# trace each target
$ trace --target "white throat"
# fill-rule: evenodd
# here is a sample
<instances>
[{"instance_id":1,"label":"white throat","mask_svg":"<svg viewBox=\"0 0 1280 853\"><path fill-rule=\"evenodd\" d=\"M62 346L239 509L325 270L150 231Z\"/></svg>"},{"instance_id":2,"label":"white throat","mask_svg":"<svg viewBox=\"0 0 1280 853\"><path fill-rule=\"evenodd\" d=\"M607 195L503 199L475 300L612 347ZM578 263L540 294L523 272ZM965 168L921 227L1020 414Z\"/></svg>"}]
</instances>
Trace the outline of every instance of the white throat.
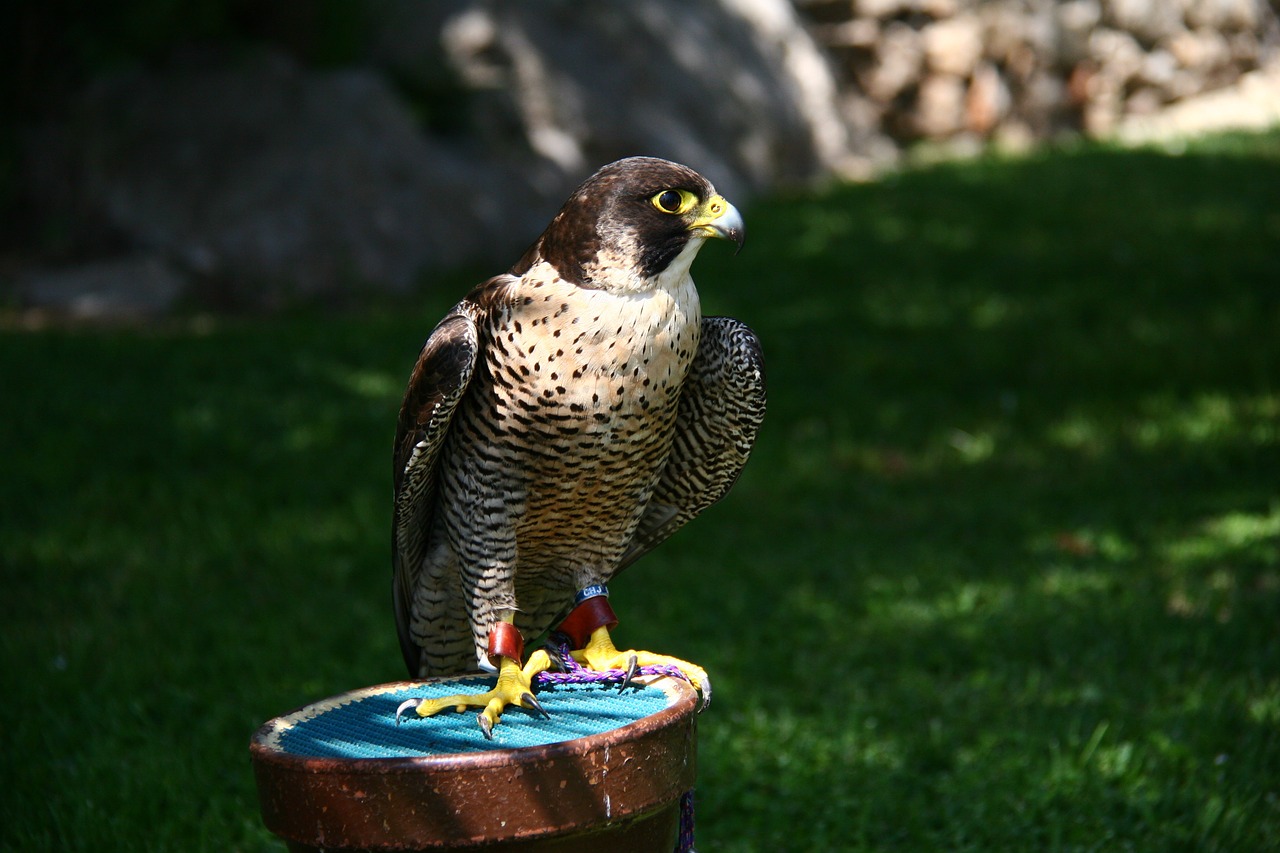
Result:
<instances>
[{"instance_id":1,"label":"white throat","mask_svg":"<svg viewBox=\"0 0 1280 853\"><path fill-rule=\"evenodd\" d=\"M635 258L639 254L638 250L632 252L629 246L620 256L610 252L601 252L586 271L590 278L592 287L620 295L636 295L655 292L664 292L674 295L693 287L688 271L707 237L693 234L686 245L660 274L652 278L644 278L627 261L627 257Z\"/></svg>"}]
</instances>

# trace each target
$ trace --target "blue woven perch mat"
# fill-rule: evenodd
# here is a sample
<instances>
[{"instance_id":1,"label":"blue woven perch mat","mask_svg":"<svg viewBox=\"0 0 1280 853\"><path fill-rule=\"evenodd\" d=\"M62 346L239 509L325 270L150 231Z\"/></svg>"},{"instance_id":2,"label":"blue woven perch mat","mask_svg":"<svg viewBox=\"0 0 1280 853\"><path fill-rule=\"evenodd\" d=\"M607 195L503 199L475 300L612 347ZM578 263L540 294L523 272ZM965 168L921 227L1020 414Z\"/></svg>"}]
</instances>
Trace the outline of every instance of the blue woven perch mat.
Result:
<instances>
[{"instance_id":1,"label":"blue woven perch mat","mask_svg":"<svg viewBox=\"0 0 1280 853\"><path fill-rule=\"evenodd\" d=\"M442 697L456 693L477 693L492 687L492 679L477 678L357 691L327 702L321 702L282 718L276 742L282 751L300 756L371 759L415 757L541 746L602 734L642 719L669 707L669 695L655 686L630 686L621 692L616 684L569 684L544 687L536 694L551 719L514 707L508 707L487 741L476 721L477 708L455 713L449 709L427 719L409 711L396 724L396 709L404 700Z\"/></svg>"}]
</instances>

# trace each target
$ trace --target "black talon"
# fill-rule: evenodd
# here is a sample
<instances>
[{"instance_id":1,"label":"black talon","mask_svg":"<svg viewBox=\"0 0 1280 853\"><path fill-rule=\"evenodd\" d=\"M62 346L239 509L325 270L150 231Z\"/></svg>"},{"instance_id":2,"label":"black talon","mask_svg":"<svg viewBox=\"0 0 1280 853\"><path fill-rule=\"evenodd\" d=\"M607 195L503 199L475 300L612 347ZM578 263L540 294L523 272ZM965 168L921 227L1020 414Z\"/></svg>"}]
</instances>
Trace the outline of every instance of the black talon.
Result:
<instances>
[{"instance_id":1,"label":"black talon","mask_svg":"<svg viewBox=\"0 0 1280 853\"><path fill-rule=\"evenodd\" d=\"M481 713L477 715L477 721L486 740L492 740L492 725L482 711Z\"/></svg>"},{"instance_id":2,"label":"black talon","mask_svg":"<svg viewBox=\"0 0 1280 853\"><path fill-rule=\"evenodd\" d=\"M629 658L627 669L619 689L619 693L625 690L635 677L638 666L637 656L633 653Z\"/></svg>"},{"instance_id":3,"label":"black talon","mask_svg":"<svg viewBox=\"0 0 1280 853\"><path fill-rule=\"evenodd\" d=\"M397 727L400 723L401 716L407 709L414 708L420 704L420 700L410 699L403 702L398 706L395 717L395 720Z\"/></svg>"},{"instance_id":4,"label":"black talon","mask_svg":"<svg viewBox=\"0 0 1280 853\"><path fill-rule=\"evenodd\" d=\"M546 719L550 719L550 715L530 692L525 692L521 698L522 703L525 707L529 708L539 714Z\"/></svg>"}]
</instances>

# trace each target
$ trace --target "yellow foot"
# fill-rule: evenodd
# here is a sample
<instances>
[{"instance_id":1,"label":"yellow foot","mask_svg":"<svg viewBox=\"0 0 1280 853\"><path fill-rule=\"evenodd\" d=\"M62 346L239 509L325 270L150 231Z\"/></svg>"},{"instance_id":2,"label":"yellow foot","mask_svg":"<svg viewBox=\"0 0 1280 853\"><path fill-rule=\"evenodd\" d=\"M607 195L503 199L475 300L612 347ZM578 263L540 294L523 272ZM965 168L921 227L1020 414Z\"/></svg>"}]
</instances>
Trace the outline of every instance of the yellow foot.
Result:
<instances>
[{"instance_id":1,"label":"yellow foot","mask_svg":"<svg viewBox=\"0 0 1280 853\"><path fill-rule=\"evenodd\" d=\"M483 693L471 694L458 694L434 699L408 700L400 705L396 714L397 725L403 712L413 708L420 717L426 717L451 708L459 712L469 707L479 707L483 709L477 716L477 721L487 739L491 739L493 726L497 724L506 706L513 705L531 710L549 719L547 713L532 694L532 677L551 667L551 660L544 650L534 652L523 667L515 660L505 657L501 659L497 681L493 689Z\"/></svg>"},{"instance_id":2,"label":"yellow foot","mask_svg":"<svg viewBox=\"0 0 1280 853\"><path fill-rule=\"evenodd\" d=\"M710 679L705 670L697 665L674 657L636 650L619 651L615 646L606 627L600 627L593 632L585 648L571 652L575 661L595 671L623 670L627 673L622 684L624 688L633 678L638 668L642 666L673 666L679 669L702 695L702 710L710 704L712 692Z\"/></svg>"}]
</instances>

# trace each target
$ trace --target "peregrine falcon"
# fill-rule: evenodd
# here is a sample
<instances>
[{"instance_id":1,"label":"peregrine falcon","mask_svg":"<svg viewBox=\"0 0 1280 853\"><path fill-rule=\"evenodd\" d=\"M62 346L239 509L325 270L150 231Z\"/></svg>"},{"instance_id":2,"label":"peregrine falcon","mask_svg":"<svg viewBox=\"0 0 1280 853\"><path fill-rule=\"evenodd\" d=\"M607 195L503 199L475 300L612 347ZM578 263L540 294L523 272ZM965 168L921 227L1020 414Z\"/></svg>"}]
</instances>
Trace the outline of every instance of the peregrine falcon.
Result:
<instances>
[{"instance_id":1,"label":"peregrine falcon","mask_svg":"<svg viewBox=\"0 0 1280 853\"><path fill-rule=\"evenodd\" d=\"M741 214L706 179L686 166L651 157L630 157L605 166L584 182L510 271L478 285L434 328L419 354L400 410L394 448L394 605L401 649L412 677L498 670L497 684L487 693L405 703L424 717L448 708L481 707L478 722L488 737L507 704L543 712L530 688L533 677L553 664L543 649L524 659L524 642L557 627L571 638L574 659L597 671L667 663L679 667L708 700L711 684L702 668L667 656L616 649L609 632L618 622L607 599L607 582L728 492L748 458L765 410L764 368L758 338L735 319L702 316L689 265L709 236L744 243Z\"/></svg>"}]
</instances>

